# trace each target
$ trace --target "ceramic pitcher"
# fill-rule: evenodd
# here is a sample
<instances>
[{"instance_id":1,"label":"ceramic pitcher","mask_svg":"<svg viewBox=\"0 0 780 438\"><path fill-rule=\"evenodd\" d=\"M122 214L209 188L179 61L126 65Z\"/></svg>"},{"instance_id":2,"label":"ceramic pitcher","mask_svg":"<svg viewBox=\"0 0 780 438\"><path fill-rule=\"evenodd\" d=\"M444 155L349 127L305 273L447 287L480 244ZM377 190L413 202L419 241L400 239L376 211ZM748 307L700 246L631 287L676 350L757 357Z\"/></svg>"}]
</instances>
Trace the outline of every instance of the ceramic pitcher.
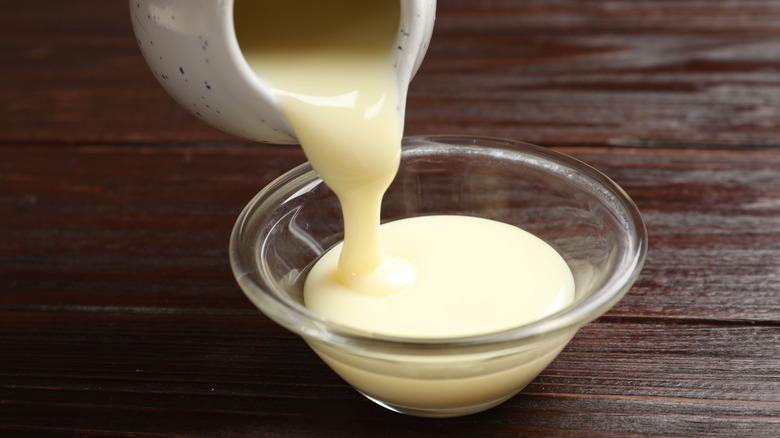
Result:
<instances>
[{"instance_id":1,"label":"ceramic pitcher","mask_svg":"<svg viewBox=\"0 0 780 438\"><path fill-rule=\"evenodd\" d=\"M271 88L250 67L241 52L234 27L233 10L235 0L129 0L133 28L140 48L151 71L167 92L188 111L216 128L231 134L261 142L284 144L298 143L295 134L283 114ZM397 47L404 49L395 51L395 72L398 85L400 118L402 122L408 85L422 61L432 34L436 4L436 0L399 0L401 13L396 41Z\"/></svg>"}]
</instances>

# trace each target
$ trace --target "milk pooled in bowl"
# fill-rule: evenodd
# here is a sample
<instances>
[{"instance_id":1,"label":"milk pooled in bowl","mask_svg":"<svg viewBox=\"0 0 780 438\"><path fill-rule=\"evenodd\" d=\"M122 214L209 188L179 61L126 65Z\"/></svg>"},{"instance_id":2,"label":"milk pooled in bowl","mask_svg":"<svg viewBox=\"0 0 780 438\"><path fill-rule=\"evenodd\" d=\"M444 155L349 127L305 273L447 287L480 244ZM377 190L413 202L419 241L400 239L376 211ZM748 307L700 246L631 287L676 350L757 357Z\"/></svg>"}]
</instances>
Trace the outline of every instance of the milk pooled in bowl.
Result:
<instances>
[{"instance_id":1,"label":"milk pooled in bowl","mask_svg":"<svg viewBox=\"0 0 780 438\"><path fill-rule=\"evenodd\" d=\"M563 258L543 241L517 227L485 219L461 216L424 216L379 225L382 196L399 168L403 122L398 90L393 53L404 48L395 45L400 14L399 0L343 0L323 2L271 1L260 6L237 0L235 4L235 26L239 45L250 66L272 88L312 167L340 199L344 220L344 241L321 257L310 272L305 284L304 305L325 319L372 333L402 337L449 338L475 335L509 329L533 321L566 307L574 299L574 280Z\"/></svg>"}]
</instances>

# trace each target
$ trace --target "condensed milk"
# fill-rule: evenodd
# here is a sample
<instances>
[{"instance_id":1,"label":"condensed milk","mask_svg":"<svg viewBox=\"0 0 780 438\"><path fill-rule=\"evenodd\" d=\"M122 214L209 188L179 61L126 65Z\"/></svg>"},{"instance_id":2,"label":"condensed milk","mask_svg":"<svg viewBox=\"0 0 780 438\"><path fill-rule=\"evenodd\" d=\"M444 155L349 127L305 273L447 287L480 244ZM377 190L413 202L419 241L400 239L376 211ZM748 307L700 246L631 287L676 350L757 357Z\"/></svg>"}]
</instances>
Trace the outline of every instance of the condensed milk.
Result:
<instances>
[{"instance_id":1,"label":"condensed milk","mask_svg":"<svg viewBox=\"0 0 780 438\"><path fill-rule=\"evenodd\" d=\"M427 338L452 338L506 330L538 319L566 307L574 299L574 282L567 264L555 250L541 240L517 227L485 219L460 216L431 216L412 218L380 225L380 210L383 194L395 176L400 162L402 129L398 91L393 62L400 11L399 0L267 1L260 3L235 0L235 30L242 51L251 68L271 86L312 167L340 199L344 220L344 241L325 254L311 270L304 289L304 305L323 318L367 332L395 336Z\"/></svg>"}]
</instances>

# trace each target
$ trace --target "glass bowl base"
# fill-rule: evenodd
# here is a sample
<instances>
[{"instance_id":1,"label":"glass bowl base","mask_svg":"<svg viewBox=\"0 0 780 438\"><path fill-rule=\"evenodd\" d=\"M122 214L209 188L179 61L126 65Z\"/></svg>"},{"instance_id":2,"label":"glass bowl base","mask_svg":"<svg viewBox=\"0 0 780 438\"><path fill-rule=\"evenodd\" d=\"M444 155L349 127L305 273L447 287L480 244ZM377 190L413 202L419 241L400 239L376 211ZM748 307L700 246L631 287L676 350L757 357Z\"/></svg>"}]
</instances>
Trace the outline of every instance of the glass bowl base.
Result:
<instances>
[{"instance_id":1,"label":"glass bowl base","mask_svg":"<svg viewBox=\"0 0 780 438\"><path fill-rule=\"evenodd\" d=\"M406 415L427 418L446 418L459 417L474 414L485 411L501 404L514 396L515 394L496 400L485 403L456 408L442 409L423 409L392 405L379 400L360 391L357 391L371 401L382 407L394 412Z\"/></svg>"}]
</instances>

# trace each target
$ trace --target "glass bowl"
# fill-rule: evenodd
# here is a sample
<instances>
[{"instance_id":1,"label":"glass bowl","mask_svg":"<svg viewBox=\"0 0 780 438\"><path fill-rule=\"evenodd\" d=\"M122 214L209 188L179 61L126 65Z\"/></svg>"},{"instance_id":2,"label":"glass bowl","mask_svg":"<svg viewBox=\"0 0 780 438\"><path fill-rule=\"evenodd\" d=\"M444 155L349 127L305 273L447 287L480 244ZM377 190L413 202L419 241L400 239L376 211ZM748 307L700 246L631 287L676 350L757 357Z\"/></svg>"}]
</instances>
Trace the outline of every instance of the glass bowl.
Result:
<instances>
[{"instance_id":1,"label":"glass bowl","mask_svg":"<svg viewBox=\"0 0 780 438\"><path fill-rule=\"evenodd\" d=\"M551 150L516 141L488 138L432 136L404 138L400 171L383 199L382 222L417 216L445 214L477 216L515 225L546 241L560 253L572 271L575 282L575 299L571 305L542 319L504 331L467 337L426 339L378 335L333 323L309 311L303 304L303 284L308 270L323 253L344 239L339 200L306 163L277 178L254 197L239 216L230 239L230 256L233 272L244 293L265 315L299 336L342 378L371 400L394 411L417 416L444 417L466 415L494 407L522 390L556 357L579 328L603 314L625 295L639 274L646 254L647 242L645 226L638 210L623 190L600 172L577 160Z\"/></svg>"}]
</instances>

